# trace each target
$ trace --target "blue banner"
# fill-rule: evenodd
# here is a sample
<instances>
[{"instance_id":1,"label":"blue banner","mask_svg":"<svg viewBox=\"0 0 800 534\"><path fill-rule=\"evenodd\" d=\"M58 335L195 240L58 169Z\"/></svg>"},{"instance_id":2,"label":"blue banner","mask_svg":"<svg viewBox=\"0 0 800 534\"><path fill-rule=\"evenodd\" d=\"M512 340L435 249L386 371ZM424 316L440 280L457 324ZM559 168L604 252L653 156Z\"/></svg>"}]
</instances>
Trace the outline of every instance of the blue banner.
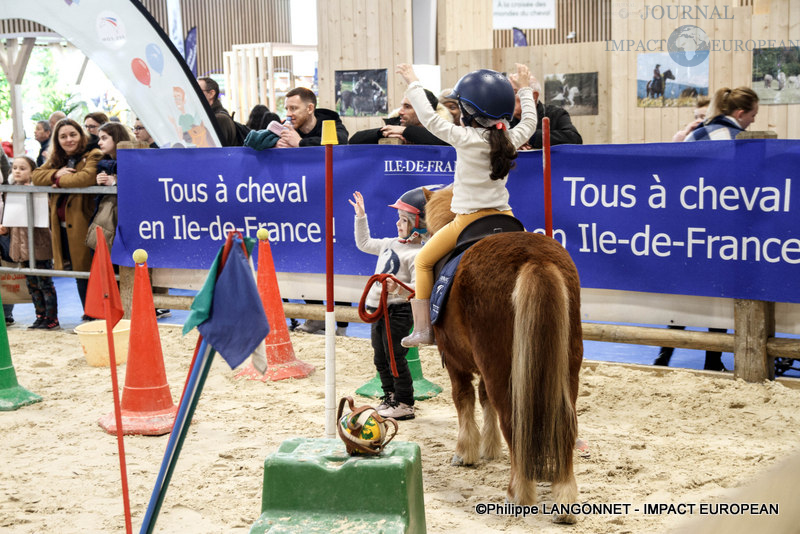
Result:
<instances>
[{"instance_id":1,"label":"blue banner","mask_svg":"<svg viewBox=\"0 0 800 534\"><path fill-rule=\"evenodd\" d=\"M567 247L577 266L584 287L792 302L800 302L800 217L800 193L796 182L800 171L800 142L751 140L730 142L623 145L556 146L552 150L552 196L555 237ZM151 267L206 269L228 230L235 228L253 238L259 226L268 228L277 271L324 273L324 149L320 147L261 151L237 147L220 149L120 150L119 155L119 225L112 256L115 263L132 266L131 254L137 247L147 250ZM451 183L456 155L450 147L358 145L334 147L335 273L340 274L372 275L374 260L357 250L353 241L353 210L347 201L357 189L364 195L372 236L396 236L396 211L389 207L402 193L417 186ZM541 151L521 152L508 183L514 213L530 230L543 232L544 214Z\"/></svg>"}]
</instances>

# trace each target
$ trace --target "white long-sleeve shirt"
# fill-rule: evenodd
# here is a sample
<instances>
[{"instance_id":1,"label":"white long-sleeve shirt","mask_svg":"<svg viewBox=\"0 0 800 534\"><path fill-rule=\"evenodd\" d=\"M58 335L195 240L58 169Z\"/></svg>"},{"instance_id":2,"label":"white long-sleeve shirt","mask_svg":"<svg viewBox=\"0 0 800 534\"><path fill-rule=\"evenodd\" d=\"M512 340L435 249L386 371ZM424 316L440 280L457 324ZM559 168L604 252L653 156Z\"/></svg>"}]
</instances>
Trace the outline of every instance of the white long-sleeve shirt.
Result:
<instances>
[{"instance_id":1,"label":"white long-sleeve shirt","mask_svg":"<svg viewBox=\"0 0 800 534\"><path fill-rule=\"evenodd\" d=\"M490 148L487 131L482 128L467 127L455 125L444 120L435 113L427 99L424 90L419 82L412 82L405 93L422 124L432 133L455 148L457 155L454 177L454 194L450 210L457 214L467 214L483 209L510 210L509 195L506 187L507 177L497 180L491 180ZM530 87L523 87L519 91L522 112L520 124L508 131L508 135L513 145L518 147L527 142L534 133L537 122L537 113Z\"/></svg>"},{"instance_id":2,"label":"white long-sleeve shirt","mask_svg":"<svg viewBox=\"0 0 800 534\"><path fill-rule=\"evenodd\" d=\"M355 217L354 224L355 241L358 249L364 252L378 256L375 270L375 274L385 273L394 275L398 280L413 288L415 283L415 268L414 261L417 254L422 247L422 243L401 243L398 238L385 238L379 239L371 238L368 223L367 216ZM369 291L365 304L376 309L380 302L381 284L375 284ZM403 296L390 294L387 299L388 304L398 304L408 301Z\"/></svg>"}]
</instances>

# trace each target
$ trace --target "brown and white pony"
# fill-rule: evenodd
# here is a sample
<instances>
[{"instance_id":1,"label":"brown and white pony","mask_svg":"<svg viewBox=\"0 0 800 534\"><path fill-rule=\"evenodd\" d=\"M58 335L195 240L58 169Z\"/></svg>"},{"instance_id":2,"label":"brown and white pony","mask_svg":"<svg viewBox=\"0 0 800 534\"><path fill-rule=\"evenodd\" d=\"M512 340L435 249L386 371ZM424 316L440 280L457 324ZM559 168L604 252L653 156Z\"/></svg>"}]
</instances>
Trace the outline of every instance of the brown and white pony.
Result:
<instances>
[{"instance_id":1,"label":"brown and white pony","mask_svg":"<svg viewBox=\"0 0 800 534\"><path fill-rule=\"evenodd\" d=\"M536 481L552 481L552 501L561 505L577 502L577 486L573 470L573 451L577 436L576 402L583 351L580 311L580 289L578 273L567 251L555 240L543 235L526 232L507 232L484 238L466 251L456 273L445 310L434 327L436 341L451 380L453 399L457 410L459 429L453 465L472 465L482 457L487 460L498 458L502 449L496 418L509 449L512 470L506 499L520 505L531 505L537 502ZM449 209L453 189L447 188L427 195L426 218L429 231L435 233L455 216ZM472 382L474 374L479 376L478 394L483 412L483 432L479 432L475 419L475 389ZM573 514L556 514L555 522L575 522Z\"/></svg>"}]
</instances>

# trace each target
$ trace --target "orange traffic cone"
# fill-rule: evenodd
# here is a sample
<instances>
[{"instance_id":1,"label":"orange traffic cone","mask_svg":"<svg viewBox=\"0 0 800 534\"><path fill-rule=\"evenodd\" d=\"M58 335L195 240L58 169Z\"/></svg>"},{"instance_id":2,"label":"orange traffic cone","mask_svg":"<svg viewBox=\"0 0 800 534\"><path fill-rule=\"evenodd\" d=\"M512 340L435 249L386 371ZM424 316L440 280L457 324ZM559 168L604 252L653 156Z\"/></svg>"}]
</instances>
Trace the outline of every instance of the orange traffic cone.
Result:
<instances>
[{"instance_id":1,"label":"orange traffic cone","mask_svg":"<svg viewBox=\"0 0 800 534\"><path fill-rule=\"evenodd\" d=\"M166 376L152 293L146 262L147 254L143 251L138 250L134 253L135 271L127 369L121 404L123 433L141 435L162 435L171 432L177 409L173 403ZM114 411L98 420L101 427L111 434L117 433Z\"/></svg>"},{"instance_id":2,"label":"orange traffic cone","mask_svg":"<svg viewBox=\"0 0 800 534\"><path fill-rule=\"evenodd\" d=\"M276 381L288 378L305 378L315 371L315 366L296 359L286 323L285 317L267 231L263 228L258 231L257 236L259 240L257 282L257 286L270 327L270 332L265 340L267 370L263 375L249 361L244 369L237 374L237 378L245 378L264 381L269 380Z\"/></svg>"}]
</instances>

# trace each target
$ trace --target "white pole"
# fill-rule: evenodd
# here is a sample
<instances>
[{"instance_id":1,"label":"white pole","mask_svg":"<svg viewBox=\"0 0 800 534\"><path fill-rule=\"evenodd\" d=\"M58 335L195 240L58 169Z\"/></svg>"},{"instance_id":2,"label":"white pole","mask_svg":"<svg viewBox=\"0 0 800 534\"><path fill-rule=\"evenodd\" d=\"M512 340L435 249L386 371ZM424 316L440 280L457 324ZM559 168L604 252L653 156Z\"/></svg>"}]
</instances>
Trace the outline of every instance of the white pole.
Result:
<instances>
[{"instance_id":1,"label":"white pole","mask_svg":"<svg viewBox=\"0 0 800 534\"><path fill-rule=\"evenodd\" d=\"M326 312L325 319L325 330L326 334L325 353L325 382L326 438L336 438L336 379L335 356L335 347L336 325L335 312Z\"/></svg>"}]
</instances>

